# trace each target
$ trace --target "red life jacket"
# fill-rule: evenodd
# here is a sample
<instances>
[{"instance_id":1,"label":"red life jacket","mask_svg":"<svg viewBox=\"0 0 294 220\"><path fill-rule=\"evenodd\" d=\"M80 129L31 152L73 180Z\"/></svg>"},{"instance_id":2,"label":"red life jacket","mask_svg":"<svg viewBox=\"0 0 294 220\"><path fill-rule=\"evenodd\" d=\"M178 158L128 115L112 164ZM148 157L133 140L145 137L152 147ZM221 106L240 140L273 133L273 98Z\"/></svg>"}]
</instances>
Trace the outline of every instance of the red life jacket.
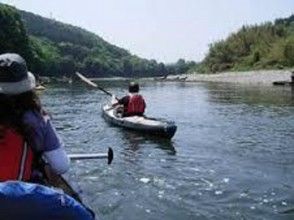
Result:
<instances>
[{"instance_id":1,"label":"red life jacket","mask_svg":"<svg viewBox=\"0 0 294 220\"><path fill-rule=\"evenodd\" d=\"M137 115L135 114L143 115L143 114L145 110L145 102L142 96L138 94L134 94L129 96L129 100L127 110L127 115Z\"/></svg>"},{"instance_id":2,"label":"red life jacket","mask_svg":"<svg viewBox=\"0 0 294 220\"><path fill-rule=\"evenodd\" d=\"M20 134L15 131L11 129L3 129L4 136L0 138L0 181L14 180L18 180L27 181L30 179L32 169L33 153L31 149L24 140L24 139Z\"/></svg>"}]
</instances>

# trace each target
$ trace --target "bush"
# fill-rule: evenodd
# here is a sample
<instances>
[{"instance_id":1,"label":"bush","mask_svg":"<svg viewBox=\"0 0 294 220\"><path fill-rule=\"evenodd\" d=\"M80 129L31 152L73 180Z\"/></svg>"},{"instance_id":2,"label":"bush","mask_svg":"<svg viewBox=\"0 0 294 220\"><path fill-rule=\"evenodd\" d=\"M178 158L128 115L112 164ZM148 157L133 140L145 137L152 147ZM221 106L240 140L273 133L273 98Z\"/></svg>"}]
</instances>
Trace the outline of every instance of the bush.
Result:
<instances>
[{"instance_id":1,"label":"bush","mask_svg":"<svg viewBox=\"0 0 294 220\"><path fill-rule=\"evenodd\" d=\"M284 55L286 60L285 60L287 65L290 66L294 66L294 35L290 37L286 40L286 41L284 49Z\"/></svg>"}]
</instances>

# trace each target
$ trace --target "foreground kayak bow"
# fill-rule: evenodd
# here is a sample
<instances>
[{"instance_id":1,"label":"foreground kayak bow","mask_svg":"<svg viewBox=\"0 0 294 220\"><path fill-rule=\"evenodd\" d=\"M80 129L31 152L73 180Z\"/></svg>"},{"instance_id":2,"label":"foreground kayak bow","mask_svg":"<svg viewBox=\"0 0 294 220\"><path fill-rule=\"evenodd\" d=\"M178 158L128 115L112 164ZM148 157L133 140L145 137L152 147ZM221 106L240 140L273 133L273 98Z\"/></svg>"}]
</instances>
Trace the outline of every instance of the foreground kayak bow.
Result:
<instances>
[{"instance_id":1,"label":"foreground kayak bow","mask_svg":"<svg viewBox=\"0 0 294 220\"><path fill-rule=\"evenodd\" d=\"M95 218L94 213L91 211L80 202L69 196L63 192L43 185L18 181L8 181L0 183L0 219L7 219L12 220L23 219L27 220L32 219L38 219L47 220L60 219L83 220L94 220Z\"/></svg>"}]
</instances>

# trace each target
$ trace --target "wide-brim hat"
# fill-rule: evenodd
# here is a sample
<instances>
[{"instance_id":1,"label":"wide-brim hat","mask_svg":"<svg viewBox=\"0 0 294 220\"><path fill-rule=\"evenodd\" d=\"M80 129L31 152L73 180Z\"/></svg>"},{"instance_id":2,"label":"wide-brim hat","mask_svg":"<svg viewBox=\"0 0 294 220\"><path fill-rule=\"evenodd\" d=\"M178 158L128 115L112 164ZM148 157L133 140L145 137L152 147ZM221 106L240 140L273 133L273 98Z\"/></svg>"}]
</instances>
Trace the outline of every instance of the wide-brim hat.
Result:
<instances>
[{"instance_id":1,"label":"wide-brim hat","mask_svg":"<svg viewBox=\"0 0 294 220\"><path fill-rule=\"evenodd\" d=\"M1 54L0 57L0 93L10 95L15 95L23 93L35 89L36 85L36 81L34 75L30 72L27 70L27 66L25 61L20 55L12 53L7 53L5 54Z\"/></svg>"}]
</instances>

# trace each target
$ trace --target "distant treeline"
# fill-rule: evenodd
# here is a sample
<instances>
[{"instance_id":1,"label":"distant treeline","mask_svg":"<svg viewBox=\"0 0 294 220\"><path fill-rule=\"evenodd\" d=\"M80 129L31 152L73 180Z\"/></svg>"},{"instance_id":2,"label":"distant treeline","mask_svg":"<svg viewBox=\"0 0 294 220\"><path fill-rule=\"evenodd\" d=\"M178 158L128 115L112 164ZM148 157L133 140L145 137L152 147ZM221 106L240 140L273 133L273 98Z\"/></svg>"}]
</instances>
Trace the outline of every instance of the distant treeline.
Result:
<instances>
[{"instance_id":1,"label":"distant treeline","mask_svg":"<svg viewBox=\"0 0 294 220\"><path fill-rule=\"evenodd\" d=\"M107 42L98 36L88 31L81 28L59 22L53 19L46 18L27 12L18 10L8 5L0 4L0 53L9 52L15 52L20 54L25 57L30 67L31 71L40 75L55 76L70 76L76 71L82 72L88 76L96 77L115 76L132 77L161 76L169 74L180 74L185 72L195 64L194 62L187 62L181 58L176 64L166 65L153 60L143 59L137 56L131 54L126 50L113 45Z\"/></svg>"},{"instance_id":2,"label":"distant treeline","mask_svg":"<svg viewBox=\"0 0 294 220\"><path fill-rule=\"evenodd\" d=\"M279 69L293 67L294 65L294 14L288 18L284 19L278 19L273 23L269 22L262 25L244 26L236 33L231 34L227 39L214 43L210 45L208 54L199 66L191 68L190 71L209 72L218 72L232 70L268 69Z\"/></svg>"}]
</instances>

